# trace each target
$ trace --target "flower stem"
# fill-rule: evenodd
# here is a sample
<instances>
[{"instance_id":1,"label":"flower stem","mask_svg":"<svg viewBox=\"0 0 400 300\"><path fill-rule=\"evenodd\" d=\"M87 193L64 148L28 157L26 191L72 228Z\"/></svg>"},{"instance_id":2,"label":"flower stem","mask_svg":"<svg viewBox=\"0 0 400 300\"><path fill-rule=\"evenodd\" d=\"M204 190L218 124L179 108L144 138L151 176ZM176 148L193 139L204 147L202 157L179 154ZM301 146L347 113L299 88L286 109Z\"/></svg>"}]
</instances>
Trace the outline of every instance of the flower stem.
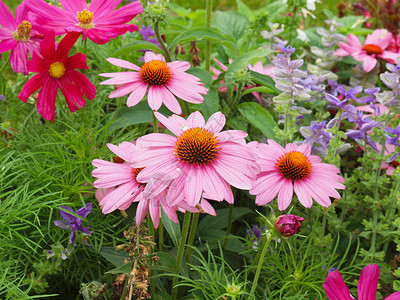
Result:
<instances>
[{"instance_id":1,"label":"flower stem","mask_svg":"<svg viewBox=\"0 0 400 300\"><path fill-rule=\"evenodd\" d=\"M209 71L211 63L211 41L207 40L205 46L205 68L208 72ZM206 0L206 26L207 28L211 28L211 19L213 3L213 0Z\"/></svg>"},{"instance_id":2,"label":"flower stem","mask_svg":"<svg viewBox=\"0 0 400 300\"><path fill-rule=\"evenodd\" d=\"M154 228L154 224L152 221L150 213L150 211L147 216L148 222L149 236L152 236L154 241L155 234L153 233L155 232ZM152 272L152 270L150 270L150 285L151 291L153 295L155 291L155 287L154 280L151 276L153 275ZM155 249L154 249L152 245L149 251L154 252Z\"/></svg>"},{"instance_id":3,"label":"flower stem","mask_svg":"<svg viewBox=\"0 0 400 300\"><path fill-rule=\"evenodd\" d=\"M188 245L192 246L194 241L197 229L199 217L200 213L194 213L192 218L190 230L187 245ZM188 263L190 258L192 249L193 248L189 247L186 250L186 255L185 253L186 260Z\"/></svg>"},{"instance_id":4,"label":"flower stem","mask_svg":"<svg viewBox=\"0 0 400 300\"><path fill-rule=\"evenodd\" d=\"M229 207L228 216L227 231L226 229L225 239L223 244L223 248L225 248L228 240L228 235L229 237L232 226L232 220L233 208L233 204L230 204Z\"/></svg>"},{"instance_id":5,"label":"flower stem","mask_svg":"<svg viewBox=\"0 0 400 300\"><path fill-rule=\"evenodd\" d=\"M263 264L264 258L271 241L273 237L273 235L271 232L267 231L267 238L264 244L264 246L261 253L257 268L250 294L248 300L253 299L255 298L254 294L257 286L259 277L261 272L261 269Z\"/></svg>"},{"instance_id":6,"label":"flower stem","mask_svg":"<svg viewBox=\"0 0 400 300\"><path fill-rule=\"evenodd\" d=\"M172 61L170 53L164 42L161 37L160 32L159 23L158 20L155 24L154 29L156 38L162 49L167 62L171 62Z\"/></svg>"},{"instance_id":7,"label":"flower stem","mask_svg":"<svg viewBox=\"0 0 400 300\"><path fill-rule=\"evenodd\" d=\"M155 115L154 112L155 111L152 111L153 123L153 131L154 133L158 133L159 132L158 129L158 120Z\"/></svg>"},{"instance_id":8,"label":"flower stem","mask_svg":"<svg viewBox=\"0 0 400 300\"><path fill-rule=\"evenodd\" d=\"M159 236L159 251L161 251L163 246L164 234L164 228L163 223L161 219L162 218L160 218L158 230Z\"/></svg>"},{"instance_id":9,"label":"flower stem","mask_svg":"<svg viewBox=\"0 0 400 300\"><path fill-rule=\"evenodd\" d=\"M5 68L8 64L9 60L10 62L10 57L8 57L8 58L2 66L2 68L0 70L0 74L2 74Z\"/></svg>"},{"instance_id":10,"label":"flower stem","mask_svg":"<svg viewBox=\"0 0 400 300\"><path fill-rule=\"evenodd\" d=\"M83 38L84 48L84 53L86 57L86 64L87 62L87 38L85 38L84 40ZM85 69L84 72L85 72L85 76L88 77L88 69Z\"/></svg>"},{"instance_id":11,"label":"flower stem","mask_svg":"<svg viewBox=\"0 0 400 300\"><path fill-rule=\"evenodd\" d=\"M186 212L184 218L182 231L181 235L181 239L179 244L178 249L176 260L176 272L178 276L180 272L181 263L182 263L185 246L189 230L191 216L191 212ZM178 277L174 277L173 279L172 288L172 300L177 300L178 298L178 287L175 287L178 282Z\"/></svg>"},{"instance_id":12,"label":"flower stem","mask_svg":"<svg viewBox=\"0 0 400 300\"><path fill-rule=\"evenodd\" d=\"M370 253L373 260L376 250L376 244L377 230L376 230L378 223L378 206L380 199L379 190L379 186L378 184L380 175L382 158L383 158L385 150L386 137L382 134L383 138L381 144L382 146L380 154L376 161L377 162L377 166L375 175L374 190L374 203L373 210L372 227L371 244ZM386 117L385 126L383 126L381 130L387 126L388 122L388 117Z\"/></svg>"}]
</instances>

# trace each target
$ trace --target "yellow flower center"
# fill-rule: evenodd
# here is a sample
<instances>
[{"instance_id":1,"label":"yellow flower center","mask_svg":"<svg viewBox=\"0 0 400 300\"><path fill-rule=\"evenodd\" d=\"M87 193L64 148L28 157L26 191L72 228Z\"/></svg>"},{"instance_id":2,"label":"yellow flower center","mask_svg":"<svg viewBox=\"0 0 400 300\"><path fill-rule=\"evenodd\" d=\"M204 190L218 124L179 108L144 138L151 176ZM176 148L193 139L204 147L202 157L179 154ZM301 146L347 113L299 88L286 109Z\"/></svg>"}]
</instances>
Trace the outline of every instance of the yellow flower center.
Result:
<instances>
[{"instance_id":1,"label":"yellow flower center","mask_svg":"<svg viewBox=\"0 0 400 300\"><path fill-rule=\"evenodd\" d=\"M297 151L292 151L282 155L279 159L276 165L280 173L286 178L293 180L298 180L306 178L311 172L312 168L311 162L310 162L309 158L302 153Z\"/></svg>"},{"instance_id":2,"label":"yellow flower center","mask_svg":"<svg viewBox=\"0 0 400 300\"><path fill-rule=\"evenodd\" d=\"M366 51L368 55L377 54L379 54L378 55L383 53L383 51L381 47L377 45L372 44L368 44L363 46L362 50Z\"/></svg>"},{"instance_id":3,"label":"yellow flower center","mask_svg":"<svg viewBox=\"0 0 400 300\"><path fill-rule=\"evenodd\" d=\"M93 26L92 20L93 16L93 13L84 9L83 11L77 12L77 17L79 22L79 26L83 28L92 28Z\"/></svg>"},{"instance_id":4,"label":"yellow flower center","mask_svg":"<svg viewBox=\"0 0 400 300\"><path fill-rule=\"evenodd\" d=\"M186 163L190 165L207 165L214 161L219 154L220 147L219 142L214 134L207 130L203 128L195 127L196 128L191 128L183 132L178 138L175 144L174 153L178 160Z\"/></svg>"},{"instance_id":5,"label":"yellow flower center","mask_svg":"<svg viewBox=\"0 0 400 300\"><path fill-rule=\"evenodd\" d=\"M58 79L64 76L66 69L63 63L61 62L55 62L51 64L49 68L49 73L52 78Z\"/></svg>"},{"instance_id":6,"label":"yellow flower center","mask_svg":"<svg viewBox=\"0 0 400 300\"><path fill-rule=\"evenodd\" d=\"M171 70L165 62L157 60L153 60L144 64L141 68L139 72L141 79L148 84L157 86L166 84L172 77L172 73Z\"/></svg>"},{"instance_id":7,"label":"yellow flower center","mask_svg":"<svg viewBox=\"0 0 400 300\"><path fill-rule=\"evenodd\" d=\"M14 38L20 41L27 41L30 37L32 26L30 22L28 21L23 21L22 23L18 25L17 32L16 30L13 34Z\"/></svg>"}]
</instances>

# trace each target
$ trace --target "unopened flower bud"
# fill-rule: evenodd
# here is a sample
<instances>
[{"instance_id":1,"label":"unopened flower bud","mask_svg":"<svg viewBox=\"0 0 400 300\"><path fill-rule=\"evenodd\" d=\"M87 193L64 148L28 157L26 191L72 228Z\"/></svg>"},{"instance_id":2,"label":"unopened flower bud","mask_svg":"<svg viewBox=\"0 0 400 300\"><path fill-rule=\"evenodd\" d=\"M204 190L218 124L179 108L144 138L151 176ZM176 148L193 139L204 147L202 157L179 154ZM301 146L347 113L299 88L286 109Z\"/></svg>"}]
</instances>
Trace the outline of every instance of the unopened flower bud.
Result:
<instances>
[{"instance_id":1,"label":"unopened flower bud","mask_svg":"<svg viewBox=\"0 0 400 300\"><path fill-rule=\"evenodd\" d=\"M277 218L276 219L274 224L276 229L281 235L285 237L289 237L295 234L300 231L301 222L305 220L306 219L290 214L285 214L287 215L282 215Z\"/></svg>"}]
</instances>

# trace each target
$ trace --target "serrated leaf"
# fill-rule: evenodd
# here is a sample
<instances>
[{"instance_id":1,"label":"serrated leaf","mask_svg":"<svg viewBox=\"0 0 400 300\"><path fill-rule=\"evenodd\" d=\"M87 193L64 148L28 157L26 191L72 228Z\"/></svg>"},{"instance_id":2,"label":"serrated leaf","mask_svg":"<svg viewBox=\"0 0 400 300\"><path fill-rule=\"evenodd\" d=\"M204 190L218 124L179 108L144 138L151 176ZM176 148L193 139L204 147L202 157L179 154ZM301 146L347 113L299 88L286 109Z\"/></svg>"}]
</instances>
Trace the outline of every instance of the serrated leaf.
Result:
<instances>
[{"instance_id":1,"label":"serrated leaf","mask_svg":"<svg viewBox=\"0 0 400 300\"><path fill-rule=\"evenodd\" d=\"M250 20L251 19L255 16L255 14L252 9L251 9L244 3L240 0L236 0L237 8L237 12L245 16Z\"/></svg>"},{"instance_id":2,"label":"serrated leaf","mask_svg":"<svg viewBox=\"0 0 400 300\"><path fill-rule=\"evenodd\" d=\"M213 18L212 24L214 28L218 28L218 30L226 35L230 36L233 40L238 41L242 37L243 37L248 27L249 20L243 15L237 12L229 11L216 11L214 15L214 20Z\"/></svg>"}]
</instances>

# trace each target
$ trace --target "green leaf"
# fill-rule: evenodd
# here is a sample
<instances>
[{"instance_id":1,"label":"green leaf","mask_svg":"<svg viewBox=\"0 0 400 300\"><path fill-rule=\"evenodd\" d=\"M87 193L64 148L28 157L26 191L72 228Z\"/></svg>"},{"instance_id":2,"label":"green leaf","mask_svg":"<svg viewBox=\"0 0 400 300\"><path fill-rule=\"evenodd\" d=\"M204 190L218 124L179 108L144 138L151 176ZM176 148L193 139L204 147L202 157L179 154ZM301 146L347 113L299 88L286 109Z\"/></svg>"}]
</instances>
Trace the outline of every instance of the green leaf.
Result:
<instances>
[{"instance_id":1,"label":"green leaf","mask_svg":"<svg viewBox=\"0 0 400 300\"><path fill-rule=\"evenodd\" d=\"M167 231L173 242L176 247L178 247L181 237L181 233L180 224L175 224L165 213L161 208L161 217L164 227Z\"/></svg>"},{"instance_id":2,"label":"green leaf","mask_svg":"<svg viewBox=\"0 0 400 300\"><path fill-rule=\"evenodd\" d=\"M269 88L270 90L271 88L271 94L277 95L279 94L279 90L275 87L275 83L271 76L265 75L257 72L251 71L249 71L253 82L258 84Z\"/></svg>"},{"instance_id":3,"label":"green leaf","mask_svg":"<svg viewBox=\"0 0 400 300\"><path fill-rule=\"evenodd\" d=\"M208 89L213 82L213 79L210 73L207 71L198 67L194 67L196 68L190 68L189 70L185 71L190 74L199 78L200 78L201 82L204 83L205 87Z\"/></svg>"},{"instance_id":4,"label":"green leaf","mask_svg":"<svg viewBox=\"0 0 400 300\"><path fill-rule=\"evenodd\" d=\"M256 92L268 94L275 94L275 90L271 89L273 88L262 86L258 86L260 87L249 88L251 89L247 89L242 93L242 97L243 96L250 93Z\"/></svg>"},{"instance_id":5,"label":"green leaf","mask_svg":"<svg viewBox=\"0 0 400 300\"><path fill-rule=\"evenodd\" d=\"M192 28L185 31L178 35L171 43L169 47L172 52L178 44L181 43L188 41L199 40L203 40L203 39L212 41L220 43L228 40L227 39L227 38L222 35L217 31L216 30L205 27L195 27L197 28Z\"/></svg>"},{"instance_id":6,"label":"green leaf","mask_svg":"<svg viewBox=\"0 0 400 300\"><path fill-rule=\"evenodd\" d=\"M245 4L240 0L236 0L237 8L237 12L245 16L250 20L251 19L255 16L255 14L252 9L251 9Z\"/></svg>"},{"instance_id":7,"label":"green leaf","mask_svg":"<svg viewBox=\"0 0 400 300\"><path fill-rule=\"evenodd\" d=\"M135 41L127 45L121 47L114 52L111 56L112 57L118 57L124 54L129 53L133 51L140 50L147 50L160 51L160 48L154 44L146 41Z\"/></svg>"},{"instance_id":8,"label":"green leaf","mask_svg":"<svg viewBox=\"0 0 400 300\"><path fill-rule=\"evenodd\" d=\"M153 121L152 111L148 104L147 100L143 102L143 100L136 105L132 107L123 106L118 112L116 117L116 121L110 126L111 130L122 128L133 125L144 123L148 123ZM159 111L161 113L165 115L169 115L171 114L168 109L164 106L162 106ZM109 120L113 119L111 113Z\"/></svg>"},{"instance_id":9,"label":"green leaf","mask_svg":"<svg viewBox=\"0 0 400 300\"><path fill-rule=\"evenodd\" d=\"M171 254L167 252L157 252L157 257L159 258L154 266L152 266L152 269L171 273L175 273L176 269L176 257L175 257Z\"/></svg>"},{"instance_id":10,"label":"green leaf","mask_svg":"<svg viewBox=\"0 0 400 300\"><path fill-rule=\"evenodd\" d=\"M219 230L227 227L228 218L229 214L229 208L224 208L226 209L221 209L217 210L217 217L209 215L205 216L200 222L198 226L198 233L201 237L203 233L205 235L213 234ZM254 213L254 211L247 207L234 207L232 212L232 216L231 223L243 216L250 213Z\"/></svg>"},{"instance_id":11,"label":"green leaf","mask_svg":"<svg viewBox=\"0 0 400 300\"><path fill-rule=\"evenodd\" d=\"M125 264L125 259L128 259L129 261L129 257L128 254L124 251L122 250L118 251L113 247L102 247L100 250L100 254L110 262L114 265L118 267L124 264Z\"/></svg>"},{"instance_id":12,"label":"green leaf","mask_svg":"<svg viewBox=\"0 0 400 300\"><path fill-rule=\"evenodd\" d=\"M277 127L277 124L269 112L262 107L258 103L252 102L246 102L240 104L238 109L240 113L247 119L247 121L257 128L263 133L266 138L275 139L275 135L274 128Z\"/></svg>"},{"instance_id":13,"label":"green leaf","mask_svg":"<svg viewBox=\"0 0 400 300\"><path fill-rule=\"evenodd\" d=\"M214 18L212 22L214 27L219 29L219 31L229 36L234 40L237 41L244 36L247 29L249 21L245 16L237 12L229 11L215 11Z\"/></svg>"},{"instance_id":14,"label":"green leaf","mask_svg":"<svg viewBox=\"0 0 400 300\"><path fill-rule=\"evenodd\" d=\"M130 262L128 263L127 263L111 270L108 271L104 274L118 274L125 273L123 274L130 273L132 269L132 263Z\"/></svg>"}]
</instances>

